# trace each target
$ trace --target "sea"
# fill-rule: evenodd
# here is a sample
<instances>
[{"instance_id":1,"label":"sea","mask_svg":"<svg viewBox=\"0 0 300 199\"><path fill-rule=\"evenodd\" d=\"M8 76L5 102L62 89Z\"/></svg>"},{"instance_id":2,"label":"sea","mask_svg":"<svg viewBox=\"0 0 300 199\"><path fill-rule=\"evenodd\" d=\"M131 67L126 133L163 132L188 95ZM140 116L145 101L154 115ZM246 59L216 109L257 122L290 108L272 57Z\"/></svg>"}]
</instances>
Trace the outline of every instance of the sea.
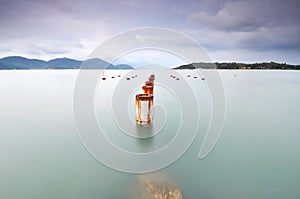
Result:
<instances>
[{"instance_id":1,"label":"sea","mask_svg":"<svg viewBox=\"0 0 300 199\"><path fill-rule=\"evenodd\" d=\"M300 72L291 70L216 70L222 83L219 87L224 95L217 99L224 104L223 111L219 111L223 124L215 143L204 158L198 156L208 133L214 117L213 110L217 108L212 100L214 96L208 84L210 78L200 71L192 70L139 71L117 70L98 71L94 72L99 77L93 89L87 88L87 92L92 90L93 104L86 107L93 107L93 116L99 127L99 132L93 141L88 135L95 129L81 118L87 118L77 110L85 106L85 91L81 95L78 87L85 88L85 80L78 80L83 71L77 70L10 70L0 72L0 198L7 199L74 199L79 198L96 199L127 199L140 198L138 194L144 190L140 180L145 175L161 176L172 181L178 187L184 199L230 199L234 198L253 199L300 199ZM135 95L141 92L141 86L153 72L156 76L154 94L153 117L153 129L148 132L147 127L135 128ZM171 162L166 161L169 157L164 154L146 164L135 159L118 158L114 151L100 149L105 140L96 139L103 131L108 141L119 149L128 152L146 154L166 148L181 132L181 137L177 145L172 145L174 153L170 152L170 156L176 155ZM187 148L180 150L180 140L187 143ZM164 165L159 168L155 164L159 160ZM115 165L110 159L120 164ZM108 156L102 158L102 153Z\"/></svg>"}]
</instances>

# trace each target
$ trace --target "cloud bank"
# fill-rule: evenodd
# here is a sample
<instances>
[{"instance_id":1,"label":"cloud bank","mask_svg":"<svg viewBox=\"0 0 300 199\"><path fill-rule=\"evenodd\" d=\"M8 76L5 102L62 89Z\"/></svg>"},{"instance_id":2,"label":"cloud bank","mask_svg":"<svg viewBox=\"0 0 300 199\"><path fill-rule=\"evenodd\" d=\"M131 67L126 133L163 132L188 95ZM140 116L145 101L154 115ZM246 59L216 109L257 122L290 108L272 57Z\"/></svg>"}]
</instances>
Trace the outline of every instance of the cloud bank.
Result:
<instances>
[{"instance_id":1,"label":"cloud bank","mask_svg":"<svg viewBox=\"0 0 300 199\"><path fill-rule=\"evenodd\" d=\"M300 64L300 11L300 2L296 0L281 1L277 0L224 0L160 1L156 0L150 1L141 0L107 1L90 0L86 1L54 0L39 1L35 0L22 1L12 0L1 0L0 13L0 43L0 57L11 55L19 55L47 60L58 57L67 57L79 59L85 59L93 50L98 45L115 35L131 29L150 26L174 29L188 35L197 41L203 46L214 61L242 61L246 62L275 61L296 64Z\"/></svg>"}]
</instances>

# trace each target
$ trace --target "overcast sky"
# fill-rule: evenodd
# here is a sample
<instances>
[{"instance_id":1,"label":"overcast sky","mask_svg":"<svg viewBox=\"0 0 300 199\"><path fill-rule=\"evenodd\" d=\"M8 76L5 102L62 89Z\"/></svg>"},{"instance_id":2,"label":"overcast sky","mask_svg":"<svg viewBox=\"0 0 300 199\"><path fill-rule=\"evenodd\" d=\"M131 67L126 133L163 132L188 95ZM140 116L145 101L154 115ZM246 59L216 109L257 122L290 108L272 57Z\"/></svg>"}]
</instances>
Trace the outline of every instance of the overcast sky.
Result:
<instances>
[{"instance_id":1,"label":"overcast sky","mask_svg":"<svg viewBox=\"0 0 300 199\"><path fill-rule=\"evenodd\" d=\"M193 38L203 46L213 61L227 61L250 62L273 61L300 64L300 0L294 0L194 0L190 1L162 0L88 0L84 1L64 0L26 0L22 1L14 0L0 0L0 44L0 57L17 55L47 60L59 57L66 57L78 59L84 59L101 43L117 34L136 28L145 27L160 27L173 29L188 35Z\"/></svg>"}]
</instances>

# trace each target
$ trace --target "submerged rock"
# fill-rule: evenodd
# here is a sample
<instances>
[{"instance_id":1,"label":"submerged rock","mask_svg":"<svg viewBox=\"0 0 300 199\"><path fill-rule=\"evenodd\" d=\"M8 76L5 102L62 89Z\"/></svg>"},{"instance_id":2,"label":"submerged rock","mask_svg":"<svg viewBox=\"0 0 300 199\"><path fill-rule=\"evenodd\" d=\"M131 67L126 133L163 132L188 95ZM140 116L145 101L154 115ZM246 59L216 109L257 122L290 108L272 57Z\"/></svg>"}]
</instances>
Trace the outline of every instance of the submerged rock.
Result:
<instances>
[{"instance_id":1,"label":"submerged rock","mask_svg":"<svg viewBox=\"0 0 300 199\"><path fill-rule=\"evenodd\" d=\"M168 177L164 175L155 174L150 174L146 175L138 176L138 192L136 196L136 198L143 199L183 199L183 196L181 191L179 187L173 180Z\"/></svg>"}]
</instances>

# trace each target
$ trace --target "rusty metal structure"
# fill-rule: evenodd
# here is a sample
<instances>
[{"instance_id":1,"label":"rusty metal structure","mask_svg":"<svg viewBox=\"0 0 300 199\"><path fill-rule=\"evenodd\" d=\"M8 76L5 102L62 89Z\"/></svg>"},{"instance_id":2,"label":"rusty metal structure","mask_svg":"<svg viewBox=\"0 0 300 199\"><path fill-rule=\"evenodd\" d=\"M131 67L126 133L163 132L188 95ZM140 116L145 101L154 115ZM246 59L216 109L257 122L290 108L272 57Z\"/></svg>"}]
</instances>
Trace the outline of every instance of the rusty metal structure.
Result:
<instances>
[{"instance_id":1,"label":"rusty metal structure","mask_svg":"<svg viewBox=\"0 0 300 199\"><path fill-rule=\"evenodd\" d=\"M151 94L140 94L136 95L136 124L140 126L148 126L152 124L152 113L153 99L153 95Z\"/></svg>"},{"instance_id":2,"label":"rusty metal structure","mask_svg":"<svg viewBox=\"0 0 300 199\"><path fill-rule=\"evenodd\" d=\"M136 124L139 126L148 126L152 125L152 113L153 99L154 97L153 92L155 76L154 74L151 74L147 81L145 81L145 83L142 87L143 93L141 94L137 94L136 97Z\"/></svg>"}]
</instances>

